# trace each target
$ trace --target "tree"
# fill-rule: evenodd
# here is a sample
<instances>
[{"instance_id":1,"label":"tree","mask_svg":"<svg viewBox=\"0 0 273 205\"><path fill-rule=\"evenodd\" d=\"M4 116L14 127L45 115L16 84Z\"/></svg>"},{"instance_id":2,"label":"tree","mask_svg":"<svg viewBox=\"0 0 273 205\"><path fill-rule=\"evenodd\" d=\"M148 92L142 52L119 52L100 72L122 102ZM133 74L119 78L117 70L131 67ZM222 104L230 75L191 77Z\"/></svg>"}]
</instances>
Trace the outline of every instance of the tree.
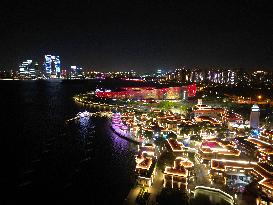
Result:
<instances>
[{"instance_id":1,"label":"tree","mask_svg":"<svg viewBox=\"0 0 273 205\"><path fill-rule=\"evenodd\" d=\"M188 107L186 105L182 105L179 107L180 113L182 113L186 116L187 115Z\"/></svg>"},{"instance_id":2,"label":"tree","mask_svg":"<svg viewBox=\"0 0 273 205\"><path fill-rule=\"evenodd\" d=\"M190 138L190 140L197 141L201 141L202 139L203 138L199 135L192 135Z\"/></svg>"},{"instance_id":3,"label":"tree","mask_svg":"<svg viewBox=\"0 0 273 205\"><path fill-rule=\"evenodd\" d=\"M166 110L168 110L178 105L177 104L176 102L165 101L162 101L158 104L158 108Z\"/></svg>"},{"instance_id":4,"label":"tree","mask_svg":"<svg viewBox=\"0 0 273 205\"><path fill-rule=\"evenodd\" d=\"M245 134L247 137L251 135L251 128L247 127L245 127L244 132L245 130Z\"/></svg>"},{"instance_id":5,"label":"tree","mask_svg":"<svg viewBox=\"0 0 273 205\"><path fill-rule=\"evenodd\" d=\"M216 128L217 134L217 138L227 137L227 132L229 131L228 128L227 128L223 126L219 126Z\"/></svg>"},{"instance_id":6,"label":"tree","mask_svg":"<svg viewBox=\"0 0 273 205\"><path fill-rule=\"evenodd\" d=\"M160 147L164 146L165 142L165 139L163 137L159 137L154 141L155 145Z\"/></svg>"},{"instance_id":7,"label":"tree","mask_svg":"<svg viewBox=\"0 0 273 205\"><path fill-rule=\"evenodd\" d=\"M196 124L192 125L191 128L192 132L194 132L196 134L200 133L200 132L202 128Z\"/></svg>"},{"instance_id":8,"label":"tree","mask_svg":"<svg viewBox=\"0 0 273 205\"><path fill-rule=\"evenodd\" d=\"M152 139L153 133L154 132L148 131L144 131L144 137L150 139Z\"/></svg>"},{"instance_id":9,"label":"tree","mask_svg":"<svg viewBox=\"0 0 273 205\"><path fill-rule=\"evenodd\" d=\"M184 125L180 125L181 129L180 131L180 135L184 134L189 135L191 130L189 125L183 124Z\"/></svg>"},{"instance_id":10,"label":"tree","mask_svg":"<svg viewBox=\"0 0 273 205\"><path fill-rule=\"evenodd\" d=\"M159 205L167 205L171 204L173 205L188 204L188 199L187 195L179 190L163 188L160 194L160 195L157 196L157 199L156 199Z\"/></svg>"}]
</instances>

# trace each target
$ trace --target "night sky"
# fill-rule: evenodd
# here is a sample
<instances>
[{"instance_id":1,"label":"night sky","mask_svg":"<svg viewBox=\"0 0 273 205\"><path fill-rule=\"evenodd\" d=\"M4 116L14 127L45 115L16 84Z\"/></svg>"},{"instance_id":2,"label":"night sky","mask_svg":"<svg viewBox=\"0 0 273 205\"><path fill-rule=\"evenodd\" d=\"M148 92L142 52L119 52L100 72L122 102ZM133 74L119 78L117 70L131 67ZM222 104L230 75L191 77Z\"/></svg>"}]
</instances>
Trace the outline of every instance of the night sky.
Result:
<instances>
[{"instance_id":1,"label":"night sky","mask_svg":"<svg viewBox=\"0 0 273 205\"><path fill-rule=\"evenodd\" d=\"M201 67L219 66L250 69L255 68L267 68L272 70L273 66L273 1L254 0L244 1L235 0L231 1L194 1L190 0L186 1L125 1L93 1L89 0L69 1L24 1L11 0L1 3L0 14L0 30L1 34L0 59L0 69L16 69L21 61L28 59L36 60L42 64L44 54L53 54L60 55L62 67L73 65L82 66L86 69L93 68L100 71L134 70L139 71L151 71L161 68L175 68L183 66L190 67L196 66Z\"/></svg>"}]
</instances>

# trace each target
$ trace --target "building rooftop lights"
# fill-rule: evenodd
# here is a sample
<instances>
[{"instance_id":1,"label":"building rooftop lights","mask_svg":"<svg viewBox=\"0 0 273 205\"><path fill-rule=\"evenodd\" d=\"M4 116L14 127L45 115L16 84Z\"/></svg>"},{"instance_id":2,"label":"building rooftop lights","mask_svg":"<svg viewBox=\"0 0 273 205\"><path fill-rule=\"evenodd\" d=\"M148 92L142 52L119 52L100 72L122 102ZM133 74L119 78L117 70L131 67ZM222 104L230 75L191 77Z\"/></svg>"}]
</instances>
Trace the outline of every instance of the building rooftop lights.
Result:
<instances>
[{"instance_id":1,"label":"building rooftop lights","mask_svg":"<svg viewBox=\"0 0 273 205\"><path fill-rule=\"evenodd\" d=\"M255 112L256 110L257 112L260 111L259 106L255 104L254 104L251 109L251 110Z\"/></svg>"},{"instance_id":2,"label":"building rooftop lights","mask_svg":"<svg viewBox=\"0 0 273 205\"><path fill-rule=\"evenodd\" d=\"M219 159L212 159L211 164L211 168L215 170L226 170L226 167L240 168L247 169L251 169L254 171L263 178L263 179L258 182L260 184L265 187L269 188L269 189L273 190L273 177L272 173L267 170L259 165L258 163L254 162L238 160L237 161L233 160Z\"/></svg>"},{"instance_id":3,"label":"building rooftop lights","mask_svg":"<svg viewBox=\"0 0 273 205\"><path fill-rule=\"evenodd\" d=\"M137 155L136 160L137 166L136 164L136 169L144 169L149 170L151 165L152 165L152 158L148 157L145 157L141 155L141 157L138 157Z\"/></svg>"},{"instance_id":4,"label":"building rooftop lights","mask_svg":"<svg viewBox=\"0 0 273 205\"><path fill-rule=\"evenodd\" d=\"M168 139L167 141L171 148L173 152L179 152L184 150L183 147L184 149L184 145L181 143L180 143L176 140L172 138Z\"/></svg>"}]
</instances>

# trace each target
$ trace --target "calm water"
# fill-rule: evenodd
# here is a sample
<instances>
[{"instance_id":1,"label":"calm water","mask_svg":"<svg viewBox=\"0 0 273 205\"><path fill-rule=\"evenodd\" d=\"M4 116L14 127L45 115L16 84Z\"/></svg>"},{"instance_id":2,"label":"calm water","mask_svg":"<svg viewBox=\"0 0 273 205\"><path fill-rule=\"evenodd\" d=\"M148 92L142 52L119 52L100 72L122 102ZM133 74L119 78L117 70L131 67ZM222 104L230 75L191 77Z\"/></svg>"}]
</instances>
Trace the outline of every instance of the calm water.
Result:
<instances>
[{"instance_id":1,"label":"calm water","mask_svg":"<svg viewBox=\"0 0 273 205\"><path fill-rule=\"evenodd\" d=\"M115 135L109 128L109 122L105 119L93 118L65 124L65 120L75 116L78 112L86 110L93 111L90 107L83 107L75 103L72 98L73 95L96 89L100 82L88 81L0 81L0 104L1 108L0 123L1 133L0 137L1 151L0 183L1 189L0 204L20 204L25 203L32 204L122 204L135 180L134 175L134 163L135 146ZM207 204L222 204L223 201L216 200L208 195L200 195L195 199L191 200L191 204L199 204L203 202ZM108 81L107 87L111 87L112 83Z\"/></svg>"},{"instance_id":2,"label":"calm water","mask_svg":"<svg viewBox=\"0 0 273 205\"><path fill-rule=\"evenodd\" d=\"M230 203L224 199L224 197L219 194L208 191L197 191L193 198L190 201L190 205L201 205L199 204L206 205L230 205Z\"/></svg>"},{"instance_id":3,"label":"calm water","mask_svg":"<svg viewBox=\"0 0 273 205\"><path fill-rule=\"evenodd\" d=\"M96 118L65 124L65 120L75 116L75 114L86 109L92 112L92 108L84 108L74 103L72 99L73 95L95 89L98 83L90 81L72 81L68 82L48 81L0 81L0 97L1 113L0 117L1 139L1 170L0 181L1 187L0 204L16 204L24 202L42 204L110 204L121 204L128 193L134 181L134 147L128 142L119 138L110 131L107 119Z\"/></svg>"}]
</instances>

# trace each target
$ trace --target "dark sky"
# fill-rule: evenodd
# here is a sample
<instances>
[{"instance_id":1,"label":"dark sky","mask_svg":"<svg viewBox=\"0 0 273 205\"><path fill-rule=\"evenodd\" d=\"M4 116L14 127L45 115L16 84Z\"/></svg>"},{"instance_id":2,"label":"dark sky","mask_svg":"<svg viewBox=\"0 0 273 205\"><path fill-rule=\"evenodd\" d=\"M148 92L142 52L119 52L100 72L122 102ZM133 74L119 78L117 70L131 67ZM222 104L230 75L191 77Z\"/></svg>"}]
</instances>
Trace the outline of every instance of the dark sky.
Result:
<instances>
[{"instance_id":1,"label":"dark sky","mask_svg":"<svg viewBox=\"0 0 273 205\"><path fill-rule=\"evenodd\" d=\"M206 67L213 66L255 68L273 68L273 1L258 0L238 1L240 0L196 1L191 0L185 1L125 1L93 1L89 0L61 1L24 1L11 0L1 3L0 14L0 30L1 34L0 59L0 68L17 68L20 62L27 59L35 59L42 63L44 54L53 54L60 55L62 66L77 65L102 71L121 70L129 70L146 71L161 68L175 68L181 66L193 66Z\"/></svg>"}]
</instances>

